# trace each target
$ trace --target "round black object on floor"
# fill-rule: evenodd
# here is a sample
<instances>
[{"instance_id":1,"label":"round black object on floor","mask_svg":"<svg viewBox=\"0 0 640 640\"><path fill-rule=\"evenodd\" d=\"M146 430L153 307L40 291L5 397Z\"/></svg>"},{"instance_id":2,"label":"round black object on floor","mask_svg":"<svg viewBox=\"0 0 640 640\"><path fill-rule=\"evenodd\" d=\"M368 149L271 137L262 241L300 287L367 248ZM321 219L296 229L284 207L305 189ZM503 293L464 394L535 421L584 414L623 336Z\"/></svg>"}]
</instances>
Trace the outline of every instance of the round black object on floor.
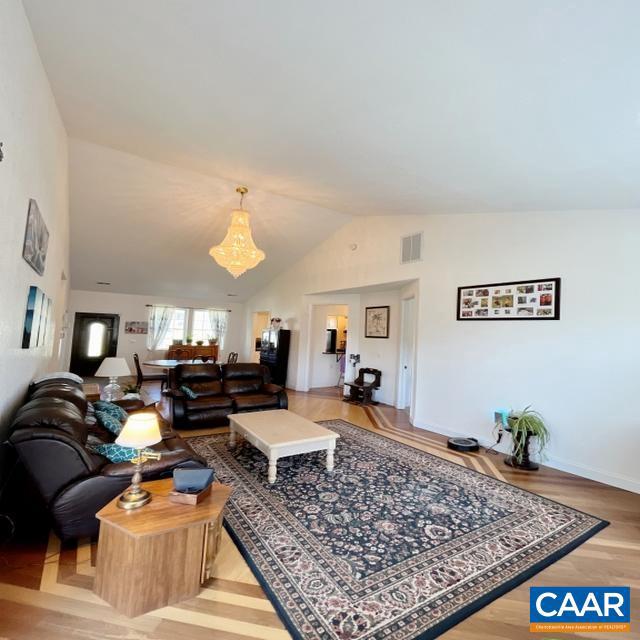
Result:
<instances>
[{"instance_id":1,"label":"round black object on floor","mask_svg":"<svg viewBox=\"0 0 640 640\"><path fill-rule=\"evenodd\" d=\"M468 437L455 437L448 439L447 444L448 448L459 451L469 452L470 451L478 451L479 447L478 440L474 438Z\"/></svg>"}]
</instances>

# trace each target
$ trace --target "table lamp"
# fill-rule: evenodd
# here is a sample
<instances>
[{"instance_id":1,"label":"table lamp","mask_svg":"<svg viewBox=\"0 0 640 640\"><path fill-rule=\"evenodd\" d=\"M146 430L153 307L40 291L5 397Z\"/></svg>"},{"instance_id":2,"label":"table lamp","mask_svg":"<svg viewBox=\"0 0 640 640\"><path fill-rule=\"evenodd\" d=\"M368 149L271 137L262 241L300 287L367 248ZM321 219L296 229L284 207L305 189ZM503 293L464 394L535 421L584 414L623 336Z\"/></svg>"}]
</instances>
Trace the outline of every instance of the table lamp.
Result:
<instances>
[{"instance_id":1,"label":"table lamp","mask_svg":"<svg viewBox=\"0 0 640 640\"><path fill-rule=\"evenodd\" d=\"M96 377L109 377L109 384L105 386L101 393L101 400L110 401L121 399L124 394L117 382L118 376L130 376L132 375L125 359L120 357L105 357L96 373Z\"/></svg>"},{"instance_id":2,"label":"table lamp","mask_svg":"<svg viewBox=\"0 0 640 640\"><path fill-rule=\"evenodd\" d=\"M142 478L142 464L148 459L160 459L161 453L145 449L147 447L162 441L157 415L150 413L136 413L129 416L122 430L114 442L119 445L136 449L138 455L130 461L135 465L131 486L119 497L117 505L121 508L129 510L135 509L143 506L151 501L151 494L140 486Z\"/></svg>"}]
</instances>

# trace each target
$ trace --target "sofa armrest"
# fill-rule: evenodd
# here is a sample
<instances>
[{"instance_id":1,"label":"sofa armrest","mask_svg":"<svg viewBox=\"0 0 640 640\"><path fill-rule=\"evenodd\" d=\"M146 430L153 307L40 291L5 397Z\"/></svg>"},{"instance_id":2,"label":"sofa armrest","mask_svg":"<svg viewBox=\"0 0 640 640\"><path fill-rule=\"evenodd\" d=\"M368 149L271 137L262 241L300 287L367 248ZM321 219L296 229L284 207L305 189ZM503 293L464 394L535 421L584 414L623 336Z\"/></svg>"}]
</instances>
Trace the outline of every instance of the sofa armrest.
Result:
<instances>
[{"instance_id":1,"label":"sofa armrest","mask_svg":"<svg viewBox=\"0 0 640 640\"><path fill-rule=\"evenodd\" d=\"M285 389L281 386L270 383L267 383L262 386L262 391L265 393L271 394L276 396L278 400L278 409L288 409L288 397Z\"/></svg>"},{"instance_id":2,"label":"sofa armrest","mask_svg":"<svg viewBox=\"0 0 640 640\"><path fill-rule=\"evenodd\" d=\"M265 383L267 384L263 384L262 389L265 393L269 393L275 395L285 390L281 386L271 383Z\"/></svg>"}]
</instances>

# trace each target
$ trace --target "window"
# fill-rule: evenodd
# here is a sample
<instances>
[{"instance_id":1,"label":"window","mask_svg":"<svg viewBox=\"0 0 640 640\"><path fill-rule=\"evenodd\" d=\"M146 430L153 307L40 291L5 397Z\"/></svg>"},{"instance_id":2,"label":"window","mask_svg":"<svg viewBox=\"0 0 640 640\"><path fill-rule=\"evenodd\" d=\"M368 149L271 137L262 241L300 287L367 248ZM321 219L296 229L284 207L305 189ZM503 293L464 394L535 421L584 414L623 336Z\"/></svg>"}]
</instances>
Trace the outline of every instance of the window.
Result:
<instances>
[{"instance_id":1,"label":"window","mask_svg":"<svg viewBox=\"0 0 640 640\"><path fill-rule=\"evenodd\" d=\"M183 340L186 338L187 320L187 309L181 309L175 308L173 315L172 322L163 340L158 347L160 349L167 349L172 344L173 340Z\"/></svg>"},{"instance_id":2,"label":"window","mask_svg":"<svg viewBox=\"0 0 640 640\"><path fill-rule=\"evenodd\" d=\"M210 337L213 337L213 332L210 326L209 315L209 311L202 309L197 309L192 311L192 335L194 342L200 340L207 342Z\"/></svg>"},{"instance_id":3,"label":"window","mask_svg":"<svg viewBox=\"0 0 640 640\"><path fill-rule=\"evenodd\" d=\"M207 309L183 309L177 308L173 310L171 323L164 338L157 348L165 351L176 340L184 341L187 337L191 337L194 343L202 340L205 344L211 338L217 338L219 346L222 350L227 327L227 312L223 311Z\"/></svg>"},{"instance_id":4,"label":"window","mask_svg":"<svg viewBox=\"0 0 640 640\"><path fill-rule=\"evenodd\" d=\"M89 328L88 338L87 357L98 357L102 355L104 351L105 325L100 322L92 322Z\"/></svg>"}]
</instances>

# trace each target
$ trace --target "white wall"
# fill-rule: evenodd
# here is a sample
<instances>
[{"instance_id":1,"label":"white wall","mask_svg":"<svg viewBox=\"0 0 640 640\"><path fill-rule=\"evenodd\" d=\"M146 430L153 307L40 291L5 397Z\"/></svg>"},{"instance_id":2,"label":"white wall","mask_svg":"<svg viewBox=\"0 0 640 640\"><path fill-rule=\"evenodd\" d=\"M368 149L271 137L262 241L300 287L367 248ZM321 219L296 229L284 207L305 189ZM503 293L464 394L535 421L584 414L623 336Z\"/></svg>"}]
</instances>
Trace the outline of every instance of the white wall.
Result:
<instances>
[{"instance_id":1,"label":"white wall","mask_svg":"<svg viewBox=\"0 0 640 640\"><path fill-rule=\"evenodd\" d=\"M165 304L182 307L204 308L209 306L230 309L228 330L223 349L220 353L219 359L225 361L227 354L232 351L243 353L245 341L244 331L245 327L244 304L230 303L223 300L203 300L176 298L164 298L115 293L71 290L69 302L69 316L72 324L77 312L118 314L120 318L117 355L126 358L134 374L133 354L137 352L142 362L146 359L163 358L166 352L149 352L146 343L147 335L124 334L125 321L148 321L149 309L144 305L151 304ZM68 368L71 352L71 340L73 332L70 328L65 346L65 363Z\"/></svg>"},{"instance_id":2,"label":"white wall","mask_svg":"<svg viewBox=\"0 0 640 640\"><path fill-rule=\"evenodd\" d=\"M636 295L640 272L637 244L640 237L640 211L589 211L438 216L357 217L246 303L248 311L268 308L284 317L294 331L290 386L307 388L304 363L308 360L308 294L418 279L417 361L414 424L445 433L465 433L487 441L491 436L493 408L499 407L521 408L530 403L545 415L552 434L548 464L633 490L640 491L640 472L636 460L640 442L640 424L634 401L637 391L637 364L640 359L640 296ZM561 321L459 322L455 319L457 286L556 276L562 277ZM399 259L400 236L424 230L424 260L419 263L401 265ZM350 341L358 324L351 322Z\"/></svg>"},{"instance_id":3,"label":"white wall","mask_svg":"<svg viewBox=\"0 0 640 640\"><path fill-rule=\"evenodd\" d=\"M28 383L37 373L58 368L58 338L68 290L67 282L61 280L62 271L68 275L69 236L67 135L59 114L21 3L17 0L0 0L0 134L5 158L0 167L0 436L10 420L16 406L23 398ZM53 300L53 325L47 345L32 349L20 349L28 289L35 284ZM36 200L50 234L44 275L40 276L22 259L22 252L29 198Z\"/></svg>"}]
</instances>

